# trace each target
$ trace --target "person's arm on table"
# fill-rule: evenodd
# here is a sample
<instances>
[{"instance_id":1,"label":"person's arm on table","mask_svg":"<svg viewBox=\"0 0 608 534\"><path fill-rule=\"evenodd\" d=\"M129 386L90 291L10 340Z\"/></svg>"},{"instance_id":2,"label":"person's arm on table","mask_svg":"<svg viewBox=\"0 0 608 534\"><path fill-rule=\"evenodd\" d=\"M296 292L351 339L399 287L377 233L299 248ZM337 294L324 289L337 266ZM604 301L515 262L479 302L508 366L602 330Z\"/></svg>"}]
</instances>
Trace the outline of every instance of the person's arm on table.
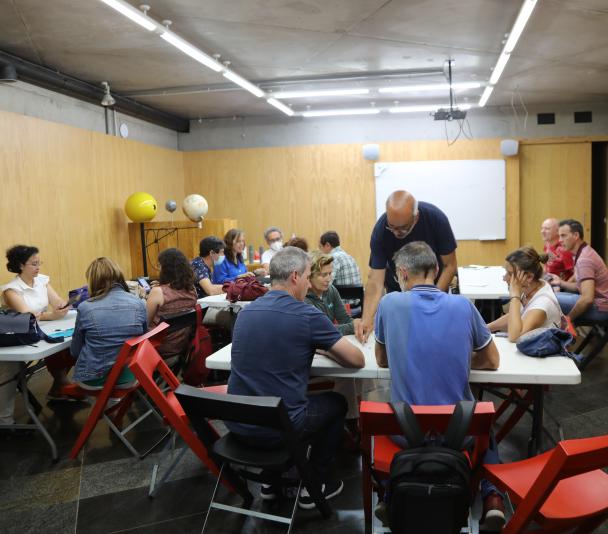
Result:
<instances>
[{"instance_id":1,"label":"person's arm on table","mask_svg":"<svg viewBox=\"0 0 608 534\"><path fill-rule=\"evenodd\" d=\"M374 318L384 287L385 269L376 269L370 268L368 279L365 289L365 297L361 322L356 325L355 332L356 337L361 343L365 343L373 330Z\"/></svg>"},{"instance_id":2,"label":"person's arm on table","mask_svg":"<svg viewBox=\"0 0 608 534\"><path fill-rule=\"evenodd\" d=\"M571 320L575 320L579 316L583 314L593 303L595 294L595 281L592 279L581 280L580 287L580 296L574 306L569 313L568 316Z\"/></svg>"},{"instance_id":3,"label":"person's arm on table","mask_svg":"<svg viewBox=\"0 0 608 534\"><path fill-rule=\"evenodd\" d=\"M327 352L327 355L338 363L345 367L356 368L363 368L365 365L365 359L361 350L342 336Z\"/></svg>"},{"instance_id":4,"label":"person's arm on table","mask_svg":"<svg viewBox=\"0 0 608 534\"><path fill-rule=\"evenodd\" d=\"M499 331L506 332L508 328L508 314L506 314L493 321L487 324L488 329L492 332L497 332Z\"/></svg>"},{"instance_id":5,"label":"person's arm on table","mask_svg":"<svg viewBox=\"0 0 608 534\"><path fill-rule=\"evenodd\" d=\"M485 347L477 351L473 352L471 360L471 368L478 370L498 370L500 363L500 356L497 347L492 339Z\"/></svg>"},{"instance_id":6,"label":"person's arm on table","mask_svg":"<svg viewBox=\"0 0 608 534\"><path fill-rule=\"evenodd\" d=\"M13 310L20 313L32 313L38 321L43 321L59 319L63 317L67 314L68 309L67 307L62 310L53 310L34 313L30 310L22 296L12 289L7 289L3 294L6 305ZM56 298L60 301L59 297Z\"/></svg>"},{"instance_id":7,"label":"person's arm on table","mask_svg":"<svg viewBox=\"0 0 608 534\"><path fill-rule=\"evenodd\" d=\"M450 284L457 272L457 261L456 252L455 250L449 254L440 256L443 264L443 269L441 274L437 282L437 287L443 291L447 292Z\"/></svg>"},{"instance_id":8,"label":"person's arm on table","mask_svg":"<svg viewBox=\"0 0 608 534\"><path fill-rule=\"evenodd\" d=\"M213 284L209 278L204 278L199 281L199 285L202 289L206 295L210 296L213 295L218 295L223 293L222 286L221 284Z\"/></svg>"},{"instance_id":9,"label":"person's arm on table","mask_svg":"<svg viewBox=\"0 0 608 534\"><path fill-rule=\"evenodd\" d=\"M388 368L388 361L386 349L385 345L381 343L376 340L375 345L375 354L377 365L382 368Z\"/></svg>"}]
</instances>

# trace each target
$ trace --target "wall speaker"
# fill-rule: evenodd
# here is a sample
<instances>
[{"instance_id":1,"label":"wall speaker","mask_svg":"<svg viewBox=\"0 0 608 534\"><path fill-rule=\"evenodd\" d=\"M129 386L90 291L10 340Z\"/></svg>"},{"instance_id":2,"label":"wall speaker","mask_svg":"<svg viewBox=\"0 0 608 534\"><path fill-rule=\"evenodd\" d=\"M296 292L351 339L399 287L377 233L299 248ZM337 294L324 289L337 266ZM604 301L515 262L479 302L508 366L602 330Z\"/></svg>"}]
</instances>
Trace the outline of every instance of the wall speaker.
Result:
<instances>
[{"instance_id":1,"label":"wall speaker","mask_svg":"<svg viewBox=\"0 0 608 534\"><path fill-rule=\"evenodd\" d=\"M500 148L502 155L507 157L514 156L518 155L518 144L519 144L517 140L510 139L506 139L501 141Z\"/></svg>"},{"instance_id":2,"label":"wall speaker","mask_svg":"<svg viewBox=\"0 0 608 534\"><path fill-rule=\"evenodd\" d=\"M362 154L365 159L371 161L376 161L379 159L380 149L378 144L367 144L362 146Z\"/></svg>"}]
</instances>

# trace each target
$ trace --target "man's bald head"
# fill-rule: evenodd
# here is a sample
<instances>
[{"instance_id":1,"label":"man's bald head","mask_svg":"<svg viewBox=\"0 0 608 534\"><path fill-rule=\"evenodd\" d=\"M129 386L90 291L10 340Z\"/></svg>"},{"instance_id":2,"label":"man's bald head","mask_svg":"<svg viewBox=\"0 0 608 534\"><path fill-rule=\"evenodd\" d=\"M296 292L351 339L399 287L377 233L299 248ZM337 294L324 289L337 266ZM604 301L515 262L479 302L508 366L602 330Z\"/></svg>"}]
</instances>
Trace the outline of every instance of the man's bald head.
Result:
<instances>
[{"instance_id":1,"label":"man's bald head","mask_svg":"<svg viewBox=\"0 0 608 534\"><path fill-rule=\"evenodd\" d=\"M541 228L541 235L544 241L552 244L557 242L559 238L558 236L559 226L559 221L555 218L548 218L542 223Z\"/></svg>"},{"instance_id":2,"label":"man's bald head","mask_svg":"<svg viewBox=\"0 0 608 534\"><path fill-rule=\"evenodd\" d=\"M387 225L397 237L405 237L413 227L418 217L418 202L412 194L404 190L399 190L392 193L388 198L386 202L386 207Z\"/></svg>"}]
</instances>

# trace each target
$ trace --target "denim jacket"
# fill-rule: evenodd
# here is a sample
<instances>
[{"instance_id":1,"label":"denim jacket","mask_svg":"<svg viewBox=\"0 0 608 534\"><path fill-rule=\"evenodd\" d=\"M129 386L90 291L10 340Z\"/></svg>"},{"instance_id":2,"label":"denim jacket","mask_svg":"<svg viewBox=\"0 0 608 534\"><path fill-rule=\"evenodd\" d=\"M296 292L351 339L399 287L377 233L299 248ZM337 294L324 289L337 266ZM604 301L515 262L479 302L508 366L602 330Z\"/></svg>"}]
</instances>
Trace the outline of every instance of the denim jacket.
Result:
<instances>
[{"instance_id":1,"label":"denim jacket","mask_svg":"<svg viewBox=\"0 0 608 534\"><path fill-rule=\"evenodd\" d=\"M103 377L111 368L125 340L141 335L147 331L147 316L144 302L133 295L125 291L119 286L114 286L105 297L95 300L88 300L79 305L77 312L76 323L71 345L71 354L77 359L73 379L77 381L90 380Z\"/></svg>"}]
</instances>

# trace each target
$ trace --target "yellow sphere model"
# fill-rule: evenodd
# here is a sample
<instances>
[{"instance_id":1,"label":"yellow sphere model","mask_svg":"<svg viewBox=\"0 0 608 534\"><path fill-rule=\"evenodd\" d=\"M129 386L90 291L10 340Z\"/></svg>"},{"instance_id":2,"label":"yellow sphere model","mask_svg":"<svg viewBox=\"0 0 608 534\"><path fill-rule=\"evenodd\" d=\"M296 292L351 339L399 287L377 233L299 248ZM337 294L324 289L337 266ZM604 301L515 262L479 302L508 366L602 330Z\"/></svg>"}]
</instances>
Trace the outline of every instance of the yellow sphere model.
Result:
<instances>
[{"instance_id":1,"label":"yellow sphere model","mask_svg":"<svg viewBox=\"0 0 608 534\"><path fill-rule=\"evenodd\" d=\"M146 222L152 220L156 214L158 205L156 199L150 194L143 192L137 192L129 196L125 204L125 214L134 222Z\"/></svg>"}]
</instances>

